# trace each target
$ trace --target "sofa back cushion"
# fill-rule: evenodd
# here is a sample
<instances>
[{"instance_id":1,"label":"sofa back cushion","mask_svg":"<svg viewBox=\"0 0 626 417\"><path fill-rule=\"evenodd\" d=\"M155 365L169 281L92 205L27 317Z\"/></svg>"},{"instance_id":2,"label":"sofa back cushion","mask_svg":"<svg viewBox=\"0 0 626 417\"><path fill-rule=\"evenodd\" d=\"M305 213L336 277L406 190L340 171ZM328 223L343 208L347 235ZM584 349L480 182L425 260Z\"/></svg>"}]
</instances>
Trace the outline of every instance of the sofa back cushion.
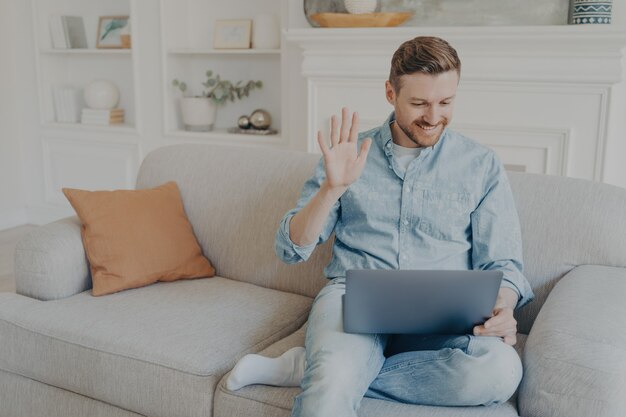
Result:
<instances>
[{"instance_id":1,"label":"sofa back cushion","mask_svg":"<svg viewBox=\"0 0 626 417\"><path fill-rule=\"evenodd\" d=\"M147 156L140 169L137 188L147 188L172 180L178 183L188 217L205 255L211 260L219 275L267 287L314 297L327 280L323 276L323 268L329 262L332 238L316 250L307 262L294 265L284 265L274 254L274 239L279 220L285 212L295 206L303 184L313 173L320 155L269 149L185 144L157 149ZM509 176L521 223L524 249L525 273L537 295L536 300L518 312L519 330L527 333L549 291L565 273L580 264L600 264L614 266L626 266L626 190L609 185L562 177L516 173L510 172Z\"/></svg>"},{"instance_id":2,"label":"sofa back cushion","mask_svg":"<svg viewBox=\"0 0 626 417\"><path fill-rule=\"evenodd\" d=\"M294 206L304 183L313 173L320 156L306 153L269 149L228 146L187 144L163 147L151 152L142 163L137 182L137 188L148 188L172 180L178 184L186 213L205 255L211 260L217 275L251 283L265 287L313 297L327 281L323 274L323 269L330 259L330 239L322 248L318 248L309 261L295 265L286 265L277 258L274 249L274 239L281 216Z\"/></svg>"},{"instance_id":3,"label":"sofa back cushion","mask_svg":"<svg viewBox=\"0 0 626 417\"><path fill-rule=\"evenodd\" d=\"M508 172L521 223L524 257L524 273L529 280L537 298L518 312L519 329L527 333L549 292L563 275L578 265L592 264L622 267L626 267L626 189L605 184L578 179L554 176Z\"/></svg>"}]
</instances>

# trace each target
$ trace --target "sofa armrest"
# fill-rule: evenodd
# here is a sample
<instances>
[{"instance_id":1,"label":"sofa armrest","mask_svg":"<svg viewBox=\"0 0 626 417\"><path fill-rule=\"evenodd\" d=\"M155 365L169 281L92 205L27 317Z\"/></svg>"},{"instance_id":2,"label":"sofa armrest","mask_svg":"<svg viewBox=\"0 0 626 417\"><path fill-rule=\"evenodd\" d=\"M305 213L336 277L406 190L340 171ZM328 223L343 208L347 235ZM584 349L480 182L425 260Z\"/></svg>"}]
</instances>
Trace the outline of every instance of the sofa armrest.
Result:
<instances>
[{"instance_id":1,"label":"sofa armrest","mask_svg":"<svg viewBox=\"0 0 626 417\"><path fill-rule=\"evenodd\" d=\"M624 416L626 403L626 268L586 265L575 268L563 277L550 293L539 314L529 334L523 356L525 369L519 395L519 414L525 417L554 416L583 417L594 416L603 417Z\"/></svg>"},{"instance_id":2,"label":"sofa armrest","mask_svg":"<svg viewBox=\"0 0 626 417\"><path fill-rule=\"evenodd\" d=\"M57 221L38 228L18 242L15 252L15 270L16 292L22 295L46 301L67 297L91 288L91 280L88 263L81 238L81 224L78 218L74 216Z\"/></svg>"}]
</instances>

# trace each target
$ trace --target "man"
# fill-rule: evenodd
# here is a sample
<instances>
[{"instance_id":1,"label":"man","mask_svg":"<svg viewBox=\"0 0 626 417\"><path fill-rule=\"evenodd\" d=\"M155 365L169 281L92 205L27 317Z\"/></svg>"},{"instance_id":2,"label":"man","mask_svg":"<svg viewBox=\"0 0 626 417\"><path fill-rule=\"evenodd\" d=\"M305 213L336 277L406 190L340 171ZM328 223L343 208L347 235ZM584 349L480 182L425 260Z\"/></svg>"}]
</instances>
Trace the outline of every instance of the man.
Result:
<instances>
[{"instance_id":1,"label":"man","mask_svg":"<svg viewBox=\"0 0 626 417\"><path fill-rule=\"evenodd\" d=\"M312 178L306 182L296 208L284 215L276 239L277 255L287 263L306 261L316 246L335 234L332 259L324 273L331 281L318 293L309 316L305 348L294 348L275 360L249 354L236 366L227 382L232 390L251 383L302 386L303 392L295 398L292 416L355 416L363 396L415 404L459 406L498 404L510 399L522 377L521 361L512 346L516 343L516 323L512 312L535 297L522 272L521 235L516 210L505 172L494 152L447 128L452 116L461 65L455 50L443 39L420 36L401 45L392 58L390 76L385 86L387 100L395 109L383 125L357 136L358 116L343 109L340 129L334 115L331 120L330 147L320 131L317 138L324 157ZM420 336L400 338L389 345L387 335L348 334L343 331L341 295L345 292L345 272L349 269L465 269L502 270L504 276L492 317L468 336Z\"/></svg>"}]
</instances>

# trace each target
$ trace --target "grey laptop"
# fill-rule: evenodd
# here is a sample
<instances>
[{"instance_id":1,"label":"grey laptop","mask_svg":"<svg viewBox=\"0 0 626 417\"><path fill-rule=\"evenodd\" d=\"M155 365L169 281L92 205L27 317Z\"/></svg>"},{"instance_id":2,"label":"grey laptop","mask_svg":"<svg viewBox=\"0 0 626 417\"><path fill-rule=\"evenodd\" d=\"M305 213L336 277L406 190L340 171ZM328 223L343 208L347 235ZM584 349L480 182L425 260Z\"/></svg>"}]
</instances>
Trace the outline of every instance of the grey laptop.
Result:
<instances>
[{"instance_id":1,"label":"grey laptop","mask_svg":"<svg viewBox=\"0 0 626 417\"><path fill-rule=\"evenodd\" d=\"M404 270L348 270L346 276L346 292L343 298L343 317L344 331L350 333L423 334L473 334L472 330L475 325L484 323L490 316L496 300L503 274L498 271Z\"/></svg>"}]
</instances>

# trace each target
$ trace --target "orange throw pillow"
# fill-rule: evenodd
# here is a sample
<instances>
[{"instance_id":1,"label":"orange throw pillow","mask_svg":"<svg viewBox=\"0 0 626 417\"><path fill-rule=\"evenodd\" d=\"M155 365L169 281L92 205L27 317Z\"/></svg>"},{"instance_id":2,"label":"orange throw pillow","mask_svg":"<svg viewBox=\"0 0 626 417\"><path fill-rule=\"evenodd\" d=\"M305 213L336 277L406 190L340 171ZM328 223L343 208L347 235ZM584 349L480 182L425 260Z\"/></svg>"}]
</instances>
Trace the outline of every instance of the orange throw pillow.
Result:
<instances>
[{"instance_id":1,"label":"orange throw pillow","mask_svg":"<svg viewBox=\"0 0 626 417\"><path fill-rule=\"evenodd\" d=\"M178 187L175 182L169 182L156 188L139 190L93 191L64 188L62 190L82 222L81 234L91 271L93 287L92 294L98 296L113 293L126 289L142 287L160 281L170 281L213 276L216 270L202 253L184 210Z\"/></svg>"}]
</instances>

